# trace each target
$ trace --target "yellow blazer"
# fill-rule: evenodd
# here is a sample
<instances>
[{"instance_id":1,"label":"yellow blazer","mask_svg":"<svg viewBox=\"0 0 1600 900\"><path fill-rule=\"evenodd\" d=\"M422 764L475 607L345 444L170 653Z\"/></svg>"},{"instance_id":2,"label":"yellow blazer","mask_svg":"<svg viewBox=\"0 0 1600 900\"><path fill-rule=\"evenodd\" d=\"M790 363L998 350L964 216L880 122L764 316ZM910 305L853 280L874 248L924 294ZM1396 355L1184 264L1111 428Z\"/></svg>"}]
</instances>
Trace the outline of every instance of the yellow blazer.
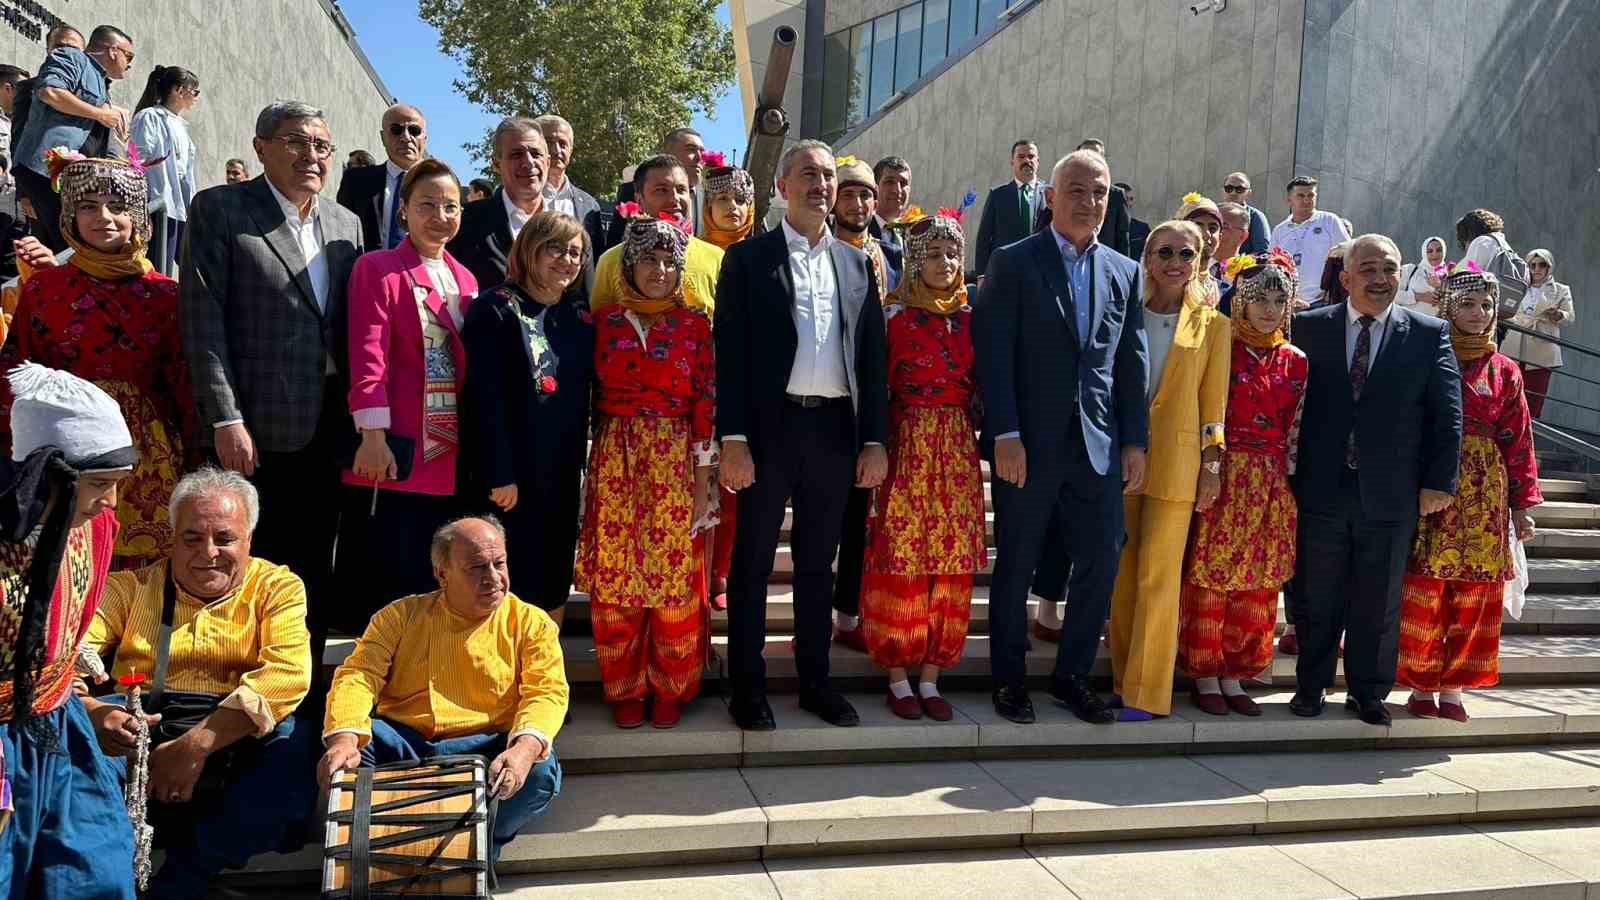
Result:
<instances>
[{"instance_id":1,"label":"yellow blazer","mask_svg":"<svg viewBox=\"0 0 1600 900\"><path fill-rule=\"evenodd\" d=\"M1225 446L1224 426L1228 394L1231 347L1231 322L1214 308L1186 301L1179 314L1174 339L1149 410L1149 440L1145 481L1141 493L1155 499L1191 503L1195 500L1202 450L1209 446Z\"/></svg>"}]
</instances>

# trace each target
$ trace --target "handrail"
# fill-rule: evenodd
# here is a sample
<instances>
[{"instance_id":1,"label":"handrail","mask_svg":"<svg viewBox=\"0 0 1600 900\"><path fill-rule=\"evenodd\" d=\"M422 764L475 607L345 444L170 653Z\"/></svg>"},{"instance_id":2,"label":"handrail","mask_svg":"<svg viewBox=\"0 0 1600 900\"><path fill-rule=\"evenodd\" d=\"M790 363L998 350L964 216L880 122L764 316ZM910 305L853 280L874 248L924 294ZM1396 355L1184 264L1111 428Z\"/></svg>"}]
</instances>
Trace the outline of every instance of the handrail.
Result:
<instances>
[{"instance_id":1,"label":"handrail","mask_svg":"<svg viewBox=\"0 0 1600 900\"><path fill-rule=\"evenodd\" d=\"M1538 420L1533 420L1532 424L1535 434L1544 437L1556 445L1586 458L1592 462L1600 462L1600 447L1560 429Z\"/></svg>"},{"instance_id":2,"label":"handrail","mask_svg":"<svg viewBox=\"0 0 1600 900\"><path fill-rule=\"evenodd\" d=\"M1560 338L1543 334L1507 321L1500 321L1500 327L1562 347L1592 357L1600 358L1600 350L1595 349Z\"/></svg>"}]
</instances>

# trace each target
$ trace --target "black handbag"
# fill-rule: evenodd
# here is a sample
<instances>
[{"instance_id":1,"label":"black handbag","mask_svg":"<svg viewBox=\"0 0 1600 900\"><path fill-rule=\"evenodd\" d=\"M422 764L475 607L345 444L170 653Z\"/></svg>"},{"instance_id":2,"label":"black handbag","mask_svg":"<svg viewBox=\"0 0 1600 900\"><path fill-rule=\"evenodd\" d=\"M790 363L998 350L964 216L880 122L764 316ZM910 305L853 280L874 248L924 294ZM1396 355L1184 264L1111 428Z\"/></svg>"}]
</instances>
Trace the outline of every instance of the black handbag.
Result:
<instances>
[{"instance_id":1,"label":"black handbag","mask_svg":"<svg viewBox=\"0 0 1600 900\"><path fill-rule=\"evenodd\" d=\"M163 599L154 670L149 694L144 703L147 712L160 714L163 718L151 728L151 744L153 748L182 737L217 709L226 695L203 692L167 690L165 684L175 612L176 590L170 569L164 582ZM226 786L229 775L240 750L252 742L247 738L210 754L194 789L194 798L198 800L219 796Z\"/></svg>"}]
</instances>

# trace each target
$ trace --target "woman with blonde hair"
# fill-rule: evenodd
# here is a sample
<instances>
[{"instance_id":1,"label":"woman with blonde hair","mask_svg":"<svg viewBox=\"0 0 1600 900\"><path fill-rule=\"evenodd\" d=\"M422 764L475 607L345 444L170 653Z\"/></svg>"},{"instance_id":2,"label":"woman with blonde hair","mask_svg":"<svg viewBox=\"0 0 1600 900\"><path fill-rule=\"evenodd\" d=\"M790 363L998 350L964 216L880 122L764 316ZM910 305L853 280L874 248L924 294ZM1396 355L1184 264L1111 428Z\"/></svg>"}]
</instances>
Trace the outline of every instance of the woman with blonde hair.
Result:
<instances>
[{"instance_id":1,"label":"woman with blonde hair","mask_svg":"<svg viewBox=\"0 0 1600 900\"><path fill-rule=\"evenodd\" d=\"M1109 628L1116 704L1120 701L1122 721L1142 721L1169 713L1177 647L1184 558L1192 513L1209 509L1220 496L1225 413L1228 394L1231 331L1228 319L1208 303L1203 230L1191 221L1169 220L1152 229L1144 249L1143 315L1149 350L1149 440L1145 484L1124 498L1126 542L1122 550L1112 602Z\"/></svg>"},{"instance_id":2,"label":"woman with blonde hair","mask_svg":"<svg viewBox=\"0 0 1600 900\"><path fill-rule=\"evenodd\" d=\"M1554 279L1553 256L1549 250L1541 248L1530 251L1526 257L1529 268L1529 286L1510 324L1553 338L1559 338L1562 324L1574 321L1575 311L1570 288ZM1529 411L1534 420L1540 418L1553 371L1564 364L1560 346L1543 339L1508 330L1503 341L1502 354L1518 363L1523 375Z\"/></svg>"},{"instance_id":3,"label":"woman with blonde hair","mask_svg":"<svg viewBox=\"0 0 1600 900\"><path fill-rule=\"evenodd\" d=\"M544 609L559 625L570 590L578 532L580 487L586 449L593 375L594 326L580 295L589 240L581 223L565 213L546 211L535 214L520 230L509 256L505 283L482 296L470 308L462 335L472 367L463 394L464 505L494 512L507 529L508 566L512 589L520 598Z\"/></svg>"}]
</instances>

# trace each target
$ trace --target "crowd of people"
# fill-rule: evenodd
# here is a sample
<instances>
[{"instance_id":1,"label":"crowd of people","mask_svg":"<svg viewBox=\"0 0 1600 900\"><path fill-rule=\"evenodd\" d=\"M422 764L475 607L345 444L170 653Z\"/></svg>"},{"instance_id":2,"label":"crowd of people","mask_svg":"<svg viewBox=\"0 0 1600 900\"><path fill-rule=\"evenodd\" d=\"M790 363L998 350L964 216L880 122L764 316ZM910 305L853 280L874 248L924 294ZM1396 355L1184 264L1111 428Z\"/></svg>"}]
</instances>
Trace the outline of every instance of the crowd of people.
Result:
<instances>
[{"instance_id":1,"label":"crowd of people","mask_svg":"<svg viewBox=\"0 0 1600 900\"><path fill-rule=\"evenodd\" d=\"M992 466L991 672L997 714L1031 724L1026 652L1056 643L1049 696L1088 723L1141 722L1170 714L1178 674L1200 713L1261 715L1245 686L1271 666L1281 591L1292 623L1277 648L1298 657L1294 714L1319 716L1342 653L1349 710L1380 726L1397 683L1412 715L1467 720L1463 691L1496 684L1502 605L1518 606L1514 542L1530 538L1540 491L1530 429L1561 351L1548 341L1574 313L1548 249L1516 254L1496 213L1473 209L1456 225L1461 262L1435 237L1409 265L1395 242L1318 208L1316 179L1298 175L1285 187L1289 216L1270 230L1245 173L1228 174L1219 201L1191 192L1155 225L1135 219L1135 195L1091 138L1043 172L1036 142L1015 142L1011 180L989 193L969 258L964 206L926 213L910 202L913 164L896 155L870 166L812 139L792 143L778 163L781 222L756 221L757 183L681 127L604 203L565 177L581 137L559 115L504 119L489 140L494 183L467 183L428 151L423 111L397 104L379 122L384 161L350 158L335 203L321 197L338 151L322 111L302 101L272 102L255 119L252 166L230 158L224 184L199 191L184 117L200 96L192 71L158 66L133 117L104 96L133 60L132 38L108 26L61 35L37 77L1 97L35 104L14 143L33 236L16 243L24 275L1 356L0 431L10 461L0 494L0 874L14 896L130 896L134 836L121 785L139 765L164 862L151 894L202 897L216 872L302 841L319 792L339 770L461 753L484 754L498 807L491 858L561 791L556 738L570 711L560 634L571 589L585 593L605 701L618 728L673 728L701 689L713 611L726 610L731 716L743 730L775 729L766 676L768 588L782 534L789 534L799 707L838 727L860 719L828 674L832 643L865 653L886 673L885 704L903 719L953 717L938 681L965 649L976 578L989 564L983 460ZM151 209L176 221L177 279L150 268ZM358 638L331 678L320 667L331 633ZM1113 661L1109 698L1089 678L1103 638ZM137 683L155 698L143 716L117 690Z\"/></svg>"}]
</instances>

